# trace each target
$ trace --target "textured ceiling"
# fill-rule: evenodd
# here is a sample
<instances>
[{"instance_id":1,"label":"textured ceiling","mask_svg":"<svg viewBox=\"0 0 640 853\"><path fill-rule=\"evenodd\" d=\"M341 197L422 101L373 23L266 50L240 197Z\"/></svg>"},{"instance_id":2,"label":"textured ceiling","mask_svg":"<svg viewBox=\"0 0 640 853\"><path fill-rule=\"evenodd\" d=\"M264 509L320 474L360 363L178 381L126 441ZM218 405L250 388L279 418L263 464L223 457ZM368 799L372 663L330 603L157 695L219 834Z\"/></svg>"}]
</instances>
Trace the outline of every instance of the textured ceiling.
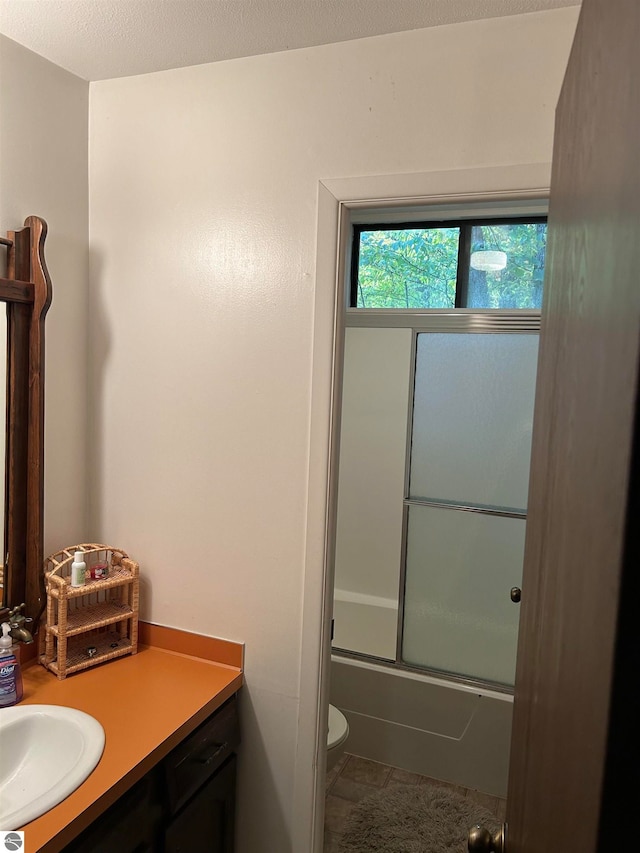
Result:
<instances>
[{"instance_id":1,"label":"textured ceiling","mask_svg":"<svg viewBox=\"0 0 640 853\"><path fill-rule=\"evenodd\" d=\"M95 80L131 75L227 59L342 41L425 27L576 5L580 0L0 0L0 32L84 79Z\"/></svg>"}]
</instances>

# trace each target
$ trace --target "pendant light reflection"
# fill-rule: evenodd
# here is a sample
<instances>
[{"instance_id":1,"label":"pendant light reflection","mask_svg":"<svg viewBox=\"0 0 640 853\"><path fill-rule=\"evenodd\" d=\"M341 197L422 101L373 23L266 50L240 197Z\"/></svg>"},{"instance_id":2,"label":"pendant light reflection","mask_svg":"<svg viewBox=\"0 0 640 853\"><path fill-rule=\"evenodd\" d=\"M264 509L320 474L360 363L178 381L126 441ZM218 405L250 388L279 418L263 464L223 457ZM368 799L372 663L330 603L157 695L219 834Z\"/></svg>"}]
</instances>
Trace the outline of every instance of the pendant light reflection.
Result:
<instances>
[{"instance_id":1,"label":"pendant light reflection","mask_svg":"<svg viewBox=\"0 0 640 853\"><path fill-rule=\"evenodd\" d=\"M470 259L470 264L471 268L481 271L498 271L504 269L507 264L507 254L501 251L485 250L472 252Z\"/></svg>"}]
</instances>

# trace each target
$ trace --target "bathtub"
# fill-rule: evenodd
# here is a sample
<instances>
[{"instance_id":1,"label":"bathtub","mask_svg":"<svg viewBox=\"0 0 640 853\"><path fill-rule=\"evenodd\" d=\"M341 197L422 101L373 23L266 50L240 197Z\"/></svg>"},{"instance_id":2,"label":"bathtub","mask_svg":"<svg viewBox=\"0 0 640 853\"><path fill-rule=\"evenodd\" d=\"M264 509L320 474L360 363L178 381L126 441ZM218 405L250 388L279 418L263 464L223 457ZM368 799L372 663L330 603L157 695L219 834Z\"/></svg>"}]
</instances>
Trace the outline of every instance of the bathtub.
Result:
<instances>
[{"instance_id":1,"label":"bathtub","mask_svg":"<svg viewBox=\"0 0 640 853\"><path fill-rule=\"evenodd\" d=\"M347 657L334 649L331 659L330 702L344 712L348 720L350 733L346 749L349 753L501 797L506 796L513 701L513 696L484 688L463 684L425 674L395 669L380 663ZM367 615L367 622L374 621L377 614L371 613Z\"/></svg>"}]
</instances>

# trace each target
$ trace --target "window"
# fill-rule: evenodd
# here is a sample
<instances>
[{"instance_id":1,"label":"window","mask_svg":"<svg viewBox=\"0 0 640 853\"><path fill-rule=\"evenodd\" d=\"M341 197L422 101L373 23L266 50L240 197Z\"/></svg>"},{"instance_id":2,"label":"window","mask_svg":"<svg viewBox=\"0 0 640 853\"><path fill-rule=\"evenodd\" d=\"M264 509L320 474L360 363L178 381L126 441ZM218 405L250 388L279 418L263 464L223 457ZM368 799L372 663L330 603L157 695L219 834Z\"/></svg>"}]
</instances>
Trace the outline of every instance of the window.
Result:
<instances>
[{"instance_id":1,"label":"window","mask_svg":"<svg viewBox=\"0 0 640 853\"><path fill-rule=\"evenodd\" d=\"M465 308L488 309L541 309L546 245L546 217L530 217L508 219L471 219L442 222L405 223L389 225L354 225L350 297L350 307L365 309L442 309Z\"/></svg>"}]
</instances>

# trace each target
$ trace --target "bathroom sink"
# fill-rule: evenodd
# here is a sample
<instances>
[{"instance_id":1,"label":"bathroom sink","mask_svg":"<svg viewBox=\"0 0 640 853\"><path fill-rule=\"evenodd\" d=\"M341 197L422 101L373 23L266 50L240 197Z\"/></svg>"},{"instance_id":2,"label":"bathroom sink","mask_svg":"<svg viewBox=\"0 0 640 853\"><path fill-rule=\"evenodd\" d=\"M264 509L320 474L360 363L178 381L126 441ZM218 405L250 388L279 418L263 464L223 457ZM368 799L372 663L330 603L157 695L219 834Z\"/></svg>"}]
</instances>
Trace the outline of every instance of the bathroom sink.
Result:
<instances>
[{"instance_id":1,"label":"bathroom sink","mask_svg":"<svg viewBox=\"0 0 640 853\"><path fill-rule=\"evenodd\" d=\"M91 773L100 759L104 748L105 734L101 724L91 716L78 710L54 705L21 705L0 709L0 827L4 830L15 830L48 811L72 793Z\"/></svg>"}]
</instances>

